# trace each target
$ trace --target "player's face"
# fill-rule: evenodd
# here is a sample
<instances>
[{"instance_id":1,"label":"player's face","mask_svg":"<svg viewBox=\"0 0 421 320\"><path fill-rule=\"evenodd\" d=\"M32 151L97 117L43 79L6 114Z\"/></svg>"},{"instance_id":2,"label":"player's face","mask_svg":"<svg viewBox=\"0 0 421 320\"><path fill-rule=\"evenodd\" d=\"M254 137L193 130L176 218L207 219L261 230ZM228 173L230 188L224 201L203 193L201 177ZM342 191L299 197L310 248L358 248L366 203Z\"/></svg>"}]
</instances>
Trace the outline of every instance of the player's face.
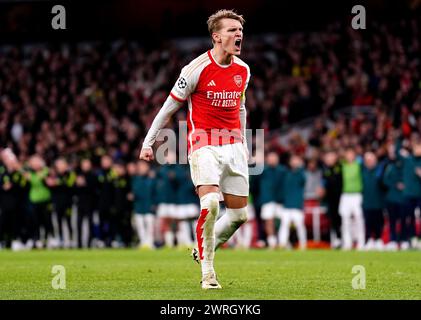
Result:
<instances>
[{"instance_id":1,"label":"player's face","mask_svg":"<svg viewBox=\"0 0 421 320\"><path fill-rule=\"evenodd\" d=\"M364 159L364 160L366 167L370 168L374 168L377 164L377 159L375 155L373 153L369 152L365 154Z\"/></svg>"},{"instance_id":2,"label":"player's face","mask_svg":"<svg viewBox=\"0 0 421 320\"><path fill-rule=\"evenodd\" d=\"M91 161L87 159L83 159L81 163L81 167L84 172L90 171L92 167Z\"/></svg>"},{"instance_id":3,"label":"player's face","mask_svg":"<svg viewBox=\"0 0 421 320\"><path fill-rule=\"evenodd\" d=\"M352 150L348 150L347 152L346 150L345 157L346 161L350 163L354 161L356 156L355 155L354 151Z\"/></svg>"},{"instance_id":4,"label":"player's face","mask_svg":"<svg viewBox=\"0 0 421 320\"><path fill-rule=\"evenodd\" d=\"M217 33L217 40L221 45L224 51L225 51L229 54L234 55L240 55L241 51L241 47L243 38L243 28L240 22L234 19L225 18L221 20L221 29Z\"/></svg>"}]
</instances>

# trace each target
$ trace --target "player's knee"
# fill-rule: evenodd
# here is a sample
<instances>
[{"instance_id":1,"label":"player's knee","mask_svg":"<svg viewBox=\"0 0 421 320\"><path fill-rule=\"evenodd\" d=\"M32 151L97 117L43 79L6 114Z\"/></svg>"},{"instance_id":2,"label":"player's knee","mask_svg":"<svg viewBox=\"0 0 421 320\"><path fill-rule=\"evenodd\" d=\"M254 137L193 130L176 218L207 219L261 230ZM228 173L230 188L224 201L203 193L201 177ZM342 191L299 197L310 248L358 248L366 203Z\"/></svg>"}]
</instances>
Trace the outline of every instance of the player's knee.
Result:
<instances>
[{"instance_id":1,"label":"player's knee","mask_svg":"<svg viewBox=\"0 0 421 320\"><path fill-rule=\"evenodd\" d=\"M203 208L208 208L210 214L217 215L219 210L219 193L213 192L211 192L206 194L200 198L201 206Z\"/></svg>"},{"instance_id":2,"label":"player's knee","mask_svg":"<svg viewBox=\"0 0 421 320\"><path fill-rule=\"evenodd\" d=\"M230 214L232 221L240 225L248 221L247 207L242 207L244 208L234 209L227 209L227 213Z\"/></svg>"}]
</instances>

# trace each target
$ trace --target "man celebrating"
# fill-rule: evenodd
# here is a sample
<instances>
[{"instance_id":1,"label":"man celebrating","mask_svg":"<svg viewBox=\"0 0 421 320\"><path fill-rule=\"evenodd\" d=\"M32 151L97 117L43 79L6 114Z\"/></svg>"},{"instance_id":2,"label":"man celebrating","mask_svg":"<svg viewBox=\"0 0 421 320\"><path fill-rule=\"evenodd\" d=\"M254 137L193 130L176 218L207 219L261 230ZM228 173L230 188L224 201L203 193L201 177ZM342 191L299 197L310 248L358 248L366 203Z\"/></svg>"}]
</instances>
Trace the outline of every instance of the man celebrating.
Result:
<instances>
[{"instance_id":1,"label":"man celebrating","mask_svg":"<svg viewBox=\"0 0 421 320\"><path fill-rule=\"evenodd\" d=\"M196 229L198 244L198 259L200 259L202 271L202 289L220 289L221 287L217 280L213 265L215 249L228 240L233 234L247 219L247 201L249 189L247 158L248 154L245 136L246 118L245 93L250 77L250 70L247 64L237 57L241 52L244 18L231 10L220 10L209 17L207 23L212 40L213 48L199 56L182 69L180 76L163 106L155 118L143 143L139 158L149 161L154 159L152 148L159 130L163 128L171 116L187 101L188 105L188 147L191 176L200 200L201 211ZM219 192L222 192L227 209L226 213L216 222L219 212Z\"/></svg>"}]
</instances>

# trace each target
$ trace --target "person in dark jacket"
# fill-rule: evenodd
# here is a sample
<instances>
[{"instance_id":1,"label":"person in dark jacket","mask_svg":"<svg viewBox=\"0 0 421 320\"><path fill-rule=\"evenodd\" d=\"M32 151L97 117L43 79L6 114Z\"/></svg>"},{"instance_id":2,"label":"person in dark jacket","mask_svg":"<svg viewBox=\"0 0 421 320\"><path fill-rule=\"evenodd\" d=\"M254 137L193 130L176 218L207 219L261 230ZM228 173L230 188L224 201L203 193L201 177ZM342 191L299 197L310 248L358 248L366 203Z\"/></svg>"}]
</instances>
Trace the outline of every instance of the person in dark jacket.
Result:
<instances>
[{"instance_id":1,"label":"person in dark jacket","mask_svg":"<svg viewBox=\"0 0 421 320\"><path fill-rule=\"evenodd\" d=\"M73 246L73 231L71 219L72 215L73 198L75 189L76 173L72 170L70 168L65 158L58 158L54 164L54 170L50 170L50 173L48 181L48 186L50 187L52 194L52 201L54 210L57 216L58 227L60 242L60 246L68 248ZM64 242L63 225L66 224L69 234L68 242Z\"/></svg>"},{"instance_id":2,"label":"person in dark jacket","mask_svg":"<svg viewBox=\"0 0 421 320\"><path fill-rule=\"evenodd\" d=\"M188 165L177 164L176 167L177 193L176 199L177 219L177 245L183 247L192 247L195 234L194 230L196 224L195 222L199 216L199 203L195 188L190 178L190 170Z\"/></svg>"},{"instance_id":3,"label":"person in dark jacket","mask_svg":"<svg viewBox=\"0 0 421 320\"><path fill-rule=\"evenodd\" d=\"M112 232L111 236L114 242L114 246L119 246L122 244L127 247L131 244L132 233L131 222L131 207L129 199L130 185L130 180L126 170L125 164L118 160L113 166L116 176L114 183L114 201L112 214L111 218Z\"/></svg>"},{"instance_id":4,"label":"person in dark jacket","mask_svg":"<svg viewBox=\"0 0 421 320\"><path fill-rule=\"evenodd\" d=\"M0 247L2 241L6 247L10 247L14 252L24 248L23 242L23 223L25 220L24 207L25 203L23 195L27 195L27 182L23 174L20 169L20 165L16 157L11 150L6 150L1 153L0 170Z\"/></svg>"},{"instance_id":5,"label":"person in dark jacket","mask_svg":"<svg viewBox=\"0 0 421 320\"><path fill-rule=\"evenodd\" d=\"M304 214L303 210L304 204L304 191L306 178L304 168L304 163L301 157L296 155L292 155L289 161L289 169L286 170L285 177L283 181L284 191L284 206L281 215L281 226L279 232L279 243L281 247L287 247L291 223L295 225L299 241L299 245L300 249L306 249L307 235L304 220Z\"/></svg>"},{"instance_id":6,"label":"person in dark jacket","mask_svg":"<svg viewBox=\"0 0 421 320\"><path fill-rule=\"evenodd\" d=\"M260 177L259 183L260 181L259 201L261 205L261 209L260 214L265 226L266 238L269 248L275 248L277 244L275 225L275 219L279 219L281 214L281 201L283 201L283 181L285 173L285 168L279 164L279 158L278 154L274 152L271 152L267 155L266 160L265 167Z\"/></svg>"},{"instance_id":7,"label":"person in dark jacket","mask_svg":"<svg viewBox=\"0 0 421 320\"><path fill-rule=\"evenodd\" d=\"M97 174L98 188L98 209L100 224L100 241L98 241L98 246L101 247L104 245L111 248L112 236L112 228L111 223L112 213L112 209L114 202L114 181L116 178L116 174L112 167L113 161L111 157L107 155L103 155L101 158L101 168Z\"/></svg>"},{"instance_id":8,"label":"person in dark jacket","mask_svg":"<svg viewBox=\"0 0 421 320\"><path fill-rule=\"evenodd\" d=\"M403 193L403 165L401 160L396 159L394 148L392 147L391 151L389 154L390 161L385 170L383 177L383 182L387 189L385 198L387 211L388 212L390 233L390 240L386 248L393 251L398 250L398 245L402 246L402 243L407 243L409 246L406 224L403 223L405 218L405 203ZM398 231L397 225L399 223L401 226Z\"/></svg>"},{"instance_id":9,"label":"person in dark jacket","mask_svg":"<svg viewBox=\"0 0 421 320\"><path fill-rule=\"evenodd\" d=\"M384 250L384 244L382 239L382 235L384 223L383 211L385 206L384 191L382 184L382 168L378 164L377 156L372 152L366 152L364 155L364 164L362 169L363 189L363 199L362 206L364 215L366 231L365 229L366 241L365 250Z\"/></svg>"},{"instance_id":10,"label":"person in dark jacket","mask_svg":"<svg viewBox=\"0 0 421 320\"><path fill-rule=\"evenodd\" d=\"M95 209L96 199L96 192L98 185L97 178L93 171L91 159L86 158L81 160L77 173L76 184L76 189L78 208L77 231L78 237L77 241L79 249L83 247L82 238L83 240L83 221L87 218L89 231L87 247L91 247L93 239L98 237L95 232L93 221L93 213Z\"/></svg>"},{"instance_id":11,"label":"person in dark jacket","mask_svg":"<svg viewBox=\"0 0 421 320\"><path fill-rule=\"evenodd\" d=\"M131 197L133 200L133 207L136 229L139 240L139 248L153 249L155 247L154 230L155 221L154 204L155 180L154 173L150 168L150 164L142 160L137 163L135 175L131 177Z\"/></svg>"},{"instance_id":12,"label":"person in dark jacket","mask_svg":"<svg viewBox=\"0 0 421 320\"><path fill-rule=\"evenodd\" d=\"M412 241L409 243L403 243L400 249L408 249L409 245L415 249L418 245L415 223L415 211L418 207L421 211L421 141L412 141L412 153L401 147L401 141L398 140L397 150L399 158L403 163L403 193L405 200L405 222L408 233L408 238Z\"/></svg>"},{"instance_id":13,"label":"person in dark jacket","mask_svg":"<svg viewBox=\"0 0 421 320\"><path fill-rule=\"evenodd\" d=\"M337 152L331 151L327 151L323 157L324 165L322 170L322 174L324 193L324 201L327 207L327 215L329 219L331 228L331 246L338 249L341 245L341 217L339 214L339 206L342 190L342 167L338 160Z\"/></svg>"},{"instance_id":14,"label":"person in dark jacket","mask_svg":"<svg viewBox=\"0 0 421 320\"><path fill-rule=\"evenodd\" d=\"M155 189L155 196L154 200L157 205L157 216L159 220L159 224L160 234L164 235L164 242L166 247L173 247L175 239L174 225L177 218L177 210L176 206L177 198L177 174L175 162L175 154L172 152L168 152L167 160L167 164L159 167L156 178Z\"/></svg>"}]
</instances>

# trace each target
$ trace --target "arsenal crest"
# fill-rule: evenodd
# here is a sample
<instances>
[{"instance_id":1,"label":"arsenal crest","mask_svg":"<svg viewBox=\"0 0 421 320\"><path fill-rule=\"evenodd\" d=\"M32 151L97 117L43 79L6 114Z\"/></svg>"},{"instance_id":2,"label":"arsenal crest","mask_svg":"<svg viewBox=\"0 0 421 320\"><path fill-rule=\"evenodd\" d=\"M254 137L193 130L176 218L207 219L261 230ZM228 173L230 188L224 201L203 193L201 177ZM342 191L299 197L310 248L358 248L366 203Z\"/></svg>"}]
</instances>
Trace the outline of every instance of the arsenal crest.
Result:
<instances>
[{"instance_id":1,"label":"arsenal crest","mask_svg":"<svg viewBox=\"0 0 421 320\"><path fill-rule=\"evenodd\" d=\"M242 79L241 75L235 75L234 77L234 81L237 86L240 87L241 87L242 83Z\"/></svg>"}]
</instances>

